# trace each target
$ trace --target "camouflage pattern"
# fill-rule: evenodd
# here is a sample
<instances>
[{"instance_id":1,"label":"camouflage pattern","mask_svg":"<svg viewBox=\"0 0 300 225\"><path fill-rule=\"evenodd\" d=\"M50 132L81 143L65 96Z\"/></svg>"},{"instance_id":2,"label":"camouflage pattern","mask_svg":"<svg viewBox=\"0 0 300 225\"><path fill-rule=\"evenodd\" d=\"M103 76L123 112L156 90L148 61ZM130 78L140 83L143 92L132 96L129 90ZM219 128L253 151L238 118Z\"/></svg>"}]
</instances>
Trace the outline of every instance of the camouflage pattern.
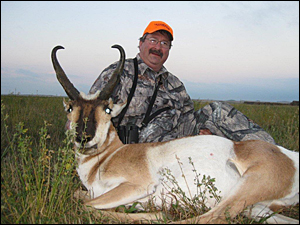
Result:
<instances>
[{"instance_id":1,"label":"camouflage pattern","mask_svg":"<svg viewBox=\"0 0 300 225\"><path fill-rule=\"evenodd\" d=\"M265 131L258 125L251 120L246 116L232 106L224 102L214 102L205 106L201 109L195 112L195 116L197 121L196 130L203 129L209 129L213 134L227 138L235 141L254 140L260 139L275 144L274 139Z\"/></svg>"},{"instance_id":2,"label":"camouflage pattern","mask_svg":"<svg viewBox=\"0 0 300 225\"><path fill-rule=\"evenodd\" d=\"M163 112L149 122L147 126L141 129L139 135L139 142L157 142L166 141L185 136L190 135L193 133L196 123L194 115L194 105L183 84L176 76L167 71L163 66L159 72L154 71L144 63L138 53L137 57L138 63L138 81L136 89L127 111L120 125L124 125L130 122L135 124L140 127L149 105L149 103L154 92L155 86L159 75L162 75L162 84L159 88L155 102L153 106L151 114L160 109L168 106L172 109ZM123 72L121 76L121 80L119 85L117 85L112 95L114 103L121 103L126 102L131 89L134 77L134 66L133 59L126 59ZM98 90L102 90L108 81L117 64L117 61L105 69L96 80L90 89L90 93L94 93ZM118 125L118 117L112 119L116 128Z\"/></svg>"},{"instance_id":3,"label":"camouflage pattern","mask_svg":"<svg viewBox=\"0 0 300 225\"><path fill-rule=\"evenodd\" d=\"M139 132L139 142L160 142L191 135L198 135L200 129L209 129L213 134L231 139L235 141L254 139L261 139L271 143L275 143L272 137L260 127L251 121L243 114L227 103L217 102L212 103L195 112L194 105L183 84L178 78L169 72L163 66L159 72L154 71L144 63L137 53L138 67L138 80L136 89L127 111L120 125L124 125L131 123L136 125L141 128ZM132 86L134 78L134 66L133 59L126 59L124 69L121 78L120 84L116 86L112 96L114 103L121 103L126 102ZM170 109L160 114L149 122L145 128L141 125L153 94L157 80L160 75L162 75L162 84L159 89L157 95L151 114L160 109L166 107L170 107ZM90 89L90 93L94 93L98 90L102 90L110 78L117 65L117 61L104 70L96 80ZM118 117L112 119L114 126L118 127Z\"/></svg>"}]
</instances>

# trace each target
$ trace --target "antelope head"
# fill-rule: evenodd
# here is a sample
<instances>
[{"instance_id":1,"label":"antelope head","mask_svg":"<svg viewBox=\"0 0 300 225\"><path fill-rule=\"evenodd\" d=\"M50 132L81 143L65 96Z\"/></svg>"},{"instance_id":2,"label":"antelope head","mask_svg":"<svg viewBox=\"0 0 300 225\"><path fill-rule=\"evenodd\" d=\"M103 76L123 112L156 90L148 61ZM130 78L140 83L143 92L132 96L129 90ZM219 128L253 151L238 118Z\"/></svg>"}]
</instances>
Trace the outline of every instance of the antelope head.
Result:
<instances>
[{"instance_id":1,"label":"antelope head","mask_svg":"<svg viewBox=\"0 0 300 225\"><path fill-rule=\"evenodd\" d=\"M117 48L120 52L120 59L116 68L106 86L101 91L98 91L94 94L87 95L82 92L79 92L70 81L63 70L58 61L56 55L57 50L65 48L61 46L57 46L53 48L51 56L54 69L58 80L64 89L70 99L67 103L64 99L64 106L67 113L67 117L70 122L72 127L76 127L75 147L83 149L80 153L86 154L90 154L102 146L108 136L108 132L111 125L111 118L117 116L126 104L119 105L113 104L112 100L110 97L115 87L120 81L120 77L123 70L125 59L125 53L123 48L118 45L113 45L112 48Z\"/></svg>"}]
</instances>

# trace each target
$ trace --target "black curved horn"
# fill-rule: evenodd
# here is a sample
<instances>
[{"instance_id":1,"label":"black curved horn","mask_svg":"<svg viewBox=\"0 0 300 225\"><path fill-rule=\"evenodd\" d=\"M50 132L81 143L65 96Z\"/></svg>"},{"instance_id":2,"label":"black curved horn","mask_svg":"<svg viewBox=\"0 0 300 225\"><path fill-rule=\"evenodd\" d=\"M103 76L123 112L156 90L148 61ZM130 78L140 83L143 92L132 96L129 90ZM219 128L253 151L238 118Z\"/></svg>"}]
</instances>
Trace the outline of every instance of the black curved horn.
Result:
<instances>
[{"instance_id":1,"label":"black curved horn","mask_svg":"<svg viewBox=\"0 0 300 225\"><path fill-rule=\"evenodd\" d=\"M71 100L75 100L78 98L79 94L79 92L70 81L63 70L58 61L56 55L57 50L62 49L64 49L65 48L61 46L57 46L53 48L51 56L54 69L56 73L57 78L60 83Z\"/></svg>"},{"instance_id":2,"label":"black curved horn","mask_svg":"<svg viewBox=\"0 0 300 225\"><path fill-rule=\"evenodd\" d=\"M106 85L101 92L98 98L104 100L108 100L111 95L115 87L120 81L120 77L124 67L125 59L125 52L123 48L119 45L113 45L112 48L117 48L120 52L120 59L118 63L117 67L113 73L110 79Z\"/></svg>"}]
</instances>

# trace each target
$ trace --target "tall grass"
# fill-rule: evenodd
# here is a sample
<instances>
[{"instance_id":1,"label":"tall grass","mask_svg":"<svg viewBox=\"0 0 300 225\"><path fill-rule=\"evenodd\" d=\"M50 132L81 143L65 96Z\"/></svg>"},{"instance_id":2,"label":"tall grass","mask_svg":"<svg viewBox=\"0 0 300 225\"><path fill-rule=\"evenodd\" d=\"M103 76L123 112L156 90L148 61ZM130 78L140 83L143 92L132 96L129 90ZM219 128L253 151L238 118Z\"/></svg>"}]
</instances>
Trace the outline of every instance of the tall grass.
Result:
<instances>
[{"instance_id":1,"label":"tall grass","mask_svg":"<svg viewBox=\"0 0 300 225\"><path fill-rule=\"evenodd\" d=\"M62 141L65 137L64 128L66 120L66 116L63 110L63 97L53 97L31 96L21 96L9 95L5 96L1 96L1 99L6 108L5 111L9 115L9 119L6 121L8 134L12 134L16 132L16 126L14 126L20 122L23 122L25 128L28 128L27 134L31 137L33 142L37 144L39 140L38 130L44 126L44 120L48 121L48 131L52 138L48 141L51 148L57 148L57 146L61 146ZM7 145L7 139L1 138L1 146Z\"/></svg>"},{"instance_id":2,"label":"tall grass","mask_svg":"<svg viewBox=\"0 0 300 225\"><path fill-rule=\"evenodd\" d=\"M76 163L72 146L73 133L69 132L65 133L64 129L66 118L62 105L62 97L20 96L12 96L1 96L1 223L117 223L118 221L96 215L93 211L87 211L80 201L74 199L73 194L80 185L80 181L76 173ZM291 149L299 150L299 107L285 106L259 106L238 104L234 106L256 122L272 135L277 143ZM288 215L299 218L299 213L297 209L287 211ZM196 109L203 106L195 104ZM178 213L174 208L174 213Z\"/></svg>"},{"instance_id":3,"label":"tall grass","mask_svg":"<svg viewBox=\"0 0 300 225\"><path fill-rule=\"evenodd\" d=\"M61 222L66 222L67 212L73 210L71 191L79 184L73 181L75 177L73 168L74 164L74 155L69 140L70 134L65 140L66 148L56 149L49 149L47 141L51 138L48 133L48 125L46 121L44 126L37 131L40 139L35 145L33 140L28 134L28 128L24 128L24 123L20 122L15 125L15 133L10 137L6 122L9 117L1 112L1 126L3 122L4 129L1 133L6 132L9 144L3 149L1 148L2 153L1 158L1 223L50 223L57 222L58 217L62 219Z\"/></svg>"}]
</instances>

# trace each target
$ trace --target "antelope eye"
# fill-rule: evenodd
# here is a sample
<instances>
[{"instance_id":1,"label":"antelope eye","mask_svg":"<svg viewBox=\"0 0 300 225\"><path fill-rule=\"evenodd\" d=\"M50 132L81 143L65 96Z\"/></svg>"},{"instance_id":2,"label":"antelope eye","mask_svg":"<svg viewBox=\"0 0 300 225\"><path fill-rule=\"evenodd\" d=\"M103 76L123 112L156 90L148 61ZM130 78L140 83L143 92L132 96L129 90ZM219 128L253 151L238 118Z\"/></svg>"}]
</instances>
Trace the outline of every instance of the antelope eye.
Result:
<instances>
[{"instance_id":1,"label":"antelope eye","mask_svg":"<svg viewBox=\"0 0 300 225\"><path fill-rule=\"evenodd\" d=\"M111 109L107 107L105 110L106 113L109 114L110 114L112 110Z\"/></svg>"},{"instance_id":2,"label":"antelope eye","mask_svg":"<svg viewBox=\"0 0 300 225\"><path fill-rule=\"evenodd\" d=\"M69 108L67 110L68 113L71 113L73 110L72 106L69 106Z\"/></svg>"}]
</instances>

